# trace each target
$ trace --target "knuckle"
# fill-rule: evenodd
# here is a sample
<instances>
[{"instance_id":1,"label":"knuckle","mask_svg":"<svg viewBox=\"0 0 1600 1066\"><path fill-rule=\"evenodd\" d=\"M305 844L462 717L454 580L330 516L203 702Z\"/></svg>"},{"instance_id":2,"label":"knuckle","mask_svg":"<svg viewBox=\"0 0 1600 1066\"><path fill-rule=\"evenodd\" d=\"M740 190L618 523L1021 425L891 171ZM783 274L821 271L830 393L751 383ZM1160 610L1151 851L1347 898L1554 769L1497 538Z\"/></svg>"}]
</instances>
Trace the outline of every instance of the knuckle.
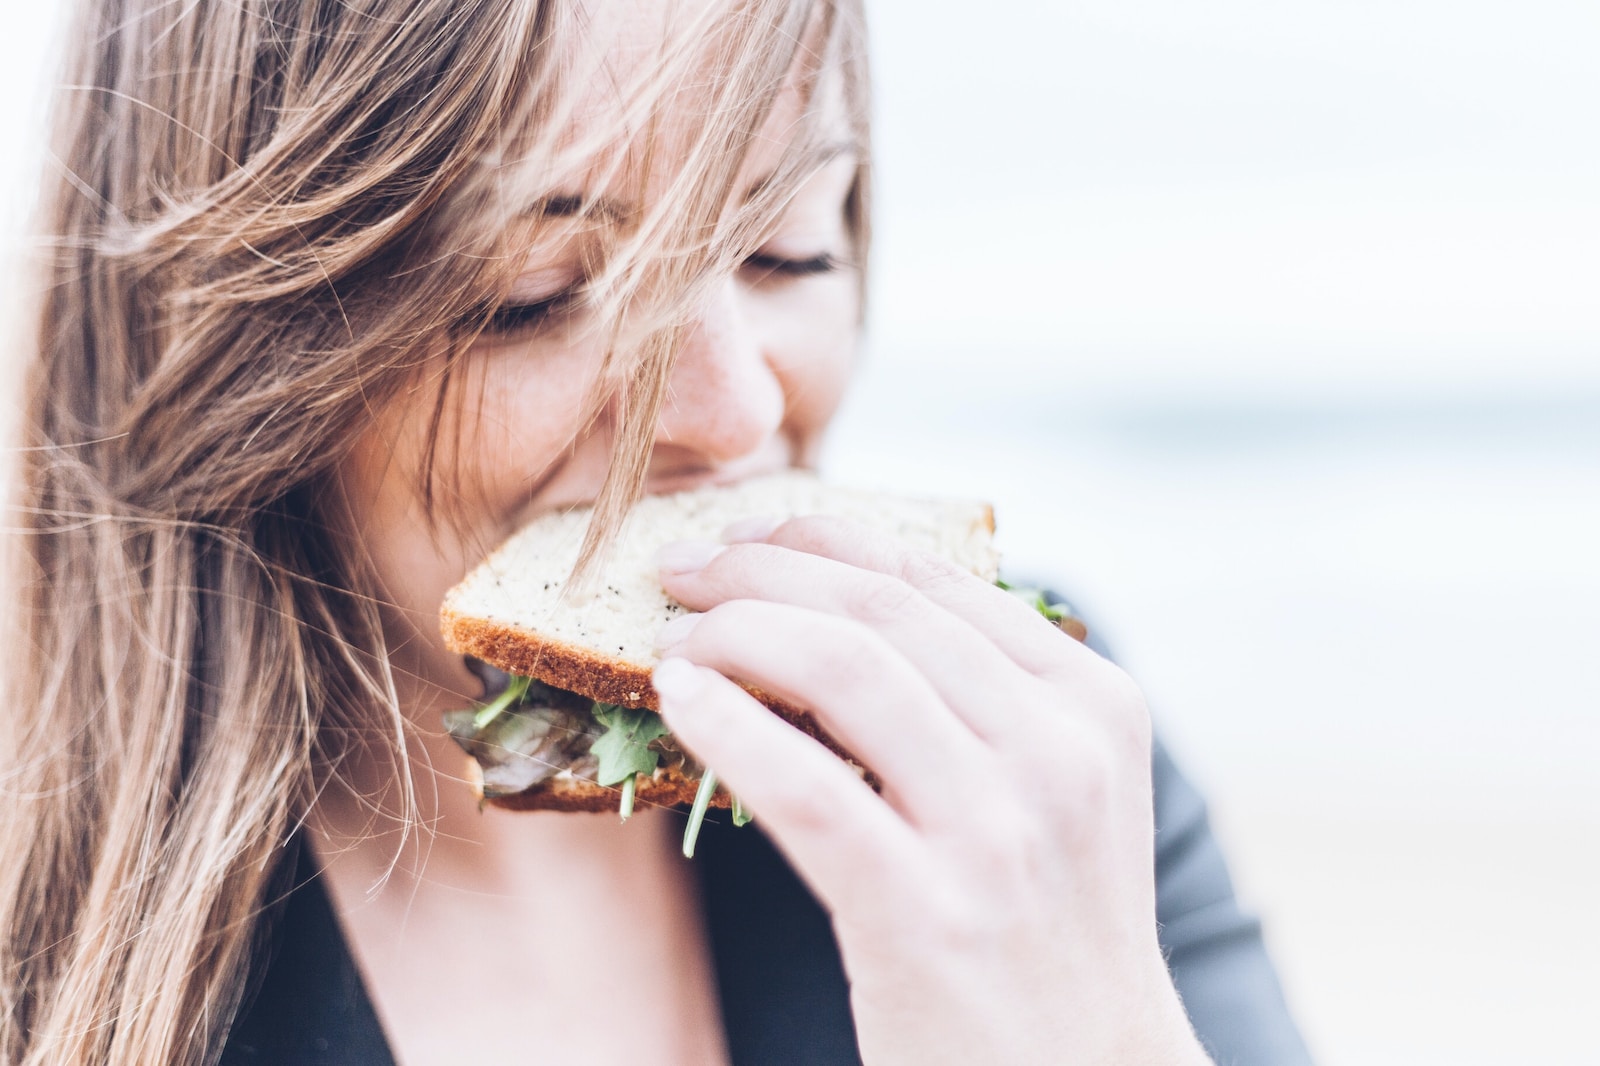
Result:
<instances>
[{"instance_id":1,"label":"knuckle","mask_svg":"<svg viewBox=\"0 0 1600 1066\"><path fill-rule=\"evenodd\" d=\"M1153 742L1153 723L1143 690L1131 676L1114 664L1096 656L1090 661L1080 661L1071 672L1044 679L1054 694L1054 699L1069 708L1078 708L1123 752L1148 751Z\"/></svg>"},{"instance_id":2,"label":"knuckle","mask_svg":"<svg viewBox=\"0 0 1600 1066\"><path fill-rule=\"evenodd\" d=\"M874 845L867 830L859 820L843 815L849 808L848 789L841 789L839 775L828 771L826 764L802 757L760 775L749 783L747 789L761 820L774 829L776 838L826 840L837 852L859 857L863 862L873 861L881 849Z\"/></svg>"},{"instance_id":3,"label":"knuckle","mask_svg":"<svg viewBox=\"0 0 1600 1066\"><path fill-rule=\"evenodd\" d=\"M730 599L717 604L698 614L697 620L678 646L679 650L691 658L709 657L719 662L738 656L748 634L759 630L768 619L765 605L761 601L745 599Z\"/></svg>"},{"instance_id":4,"label":"knuckle","mask_svg":"<svg viewBox=\"0 0 1600 1066\"><path fill-rule=\"evenodd\" d=\"M850 525L835 517L826 515L802 515L787 520L778 530L773 541L791 548L810 550L824 548L850 535Z\"/></svg>"},{"instance_id":5,"label":"knuckle","mask_svg":"<svg viewBox=\"0 0 1600 1066\"><path fill-rule=\"evenodd\" d=\"M870 579L861 581L853 593L850 608L851 614L859 620L869 623L883 623L901 619L917 611L924 602L920 593L913 587L897 579L874 575Z\"/></svg>"},{"instance_id":6,"label":"knuckle","mask_svg":"<svg viewBox=\"0 0 1600 1066\"><path fill-rule=\"evenodd\" d=\"M715 605L700 613L696 622L686 638L686 642L716 640L739 631L753 621L751 617L754 601L733 599Z\"/></svg>"},{"instance_id":7,"label":"knuckle","mask_svg":"<svg viewBox=\"0 0 1600 1066\"><path fill-rule=\"evenodd\" d=\"M780 815L789 831L807 835L838 832L839 828L837 813L827 797L826 791L802 780L787 778L769 785L770 794L764 798L764 816L775 817Z\"/></svg>"},{"instance_id":8,"label":"knuckle","mask_svg":"<svg viewBox=\"0 0 1600 1066\"><path fill-rule=\"evenodd\" d=\"M1106 725L1113 738L1121 744L1146 751L1152 743L1153 727L1149 710L1142 688L1124 671L1108 664L1102 679L1103 703L1108 712Z\"/></svg>"},{"instance_id":9,"label":"knuckle","mask_svg":"<svg viewBox=\"0 0 1600 1066\"><path fill-rule=\"evenodd\" d=\"M742 543L725 546L706 566L701 573L716 583L719 591L726 595L734 595L760 587L765 574L790 568L794 565L787 552L764 543Z\"/></svg>"},{"instance_id":10,"label":"knuckle","mask_svg":"<svg viewBox=\"0 0 1600 1066\"><path fill-rule=\"evenodd\" d=\"M1142 708L1144 701L1143 691L1135 680L1127 672L1106 661L1101 676L1101 683L1108 695L1120 705L1129 708L1138 707Z\"/></svg>"},{"instance_id":11,"label":"knuckle","mask_svg":"<svg viewBox=\"0 0 1600 1066\"><path fill-rule=\"evenodd\" d=\"M898 574L904 582L915 589L932 590L963 583L971 576L946 559L920 551L908 550L902 558L898 566Z\"/></svg>"},{"instance_id":12,"label":"knuckle","mask_svg":"<svg viewBox=\"0 0 1600 1066\"><path fill-rule=\"evenodd\" d=\"M857 621L843 620L834 639L821 649L821 663L826 674L844 691L867 687L875 680L882 677L888 660L892 658L892 652L887 642L872 627Z\"/></svg>"}]
</instances>

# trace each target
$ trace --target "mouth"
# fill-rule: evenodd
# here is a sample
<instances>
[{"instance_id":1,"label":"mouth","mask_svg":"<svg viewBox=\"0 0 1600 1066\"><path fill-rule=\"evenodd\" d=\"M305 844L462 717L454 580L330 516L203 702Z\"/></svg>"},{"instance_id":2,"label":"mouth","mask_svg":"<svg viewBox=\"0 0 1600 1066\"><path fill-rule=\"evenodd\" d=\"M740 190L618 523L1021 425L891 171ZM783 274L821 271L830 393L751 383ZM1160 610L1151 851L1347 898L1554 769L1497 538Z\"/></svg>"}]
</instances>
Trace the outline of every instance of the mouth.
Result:
<instances>
[{"instance_id":1,"label":"mouth","mask_svg":"<svg viewBox=\"0 0 1600 1066\"><path fill-rule=\"evenodd\" d=\"M647 472L643 489L644 496L661 496L707 487L727 487L751 478L792 469L808 469L794 449L781 439L774 439L771 445L727 462L706 462L702 456L662 453L654 456ZM561 477L548 491L531 495L519 511L509 516L502 532L502 538L546 513L593 505L601 478L598 473L590 477Z\"/></svg>"},{"instance_id":2,"label":"mouth","mask_svg":"<svg viewBox=\"0 0 1600 1066\"><path fill-rule=\"evenodd\" d=\"M753 477L775 473L798 466L787 453L774 450L769 453L749 457L726 464L696 464L652 469L647 476L644 490L646 495L665 495L706 487L726 487Z\"/></svg>"},{"instance_id":3,"label":"mouth","mask_svg":"<svg viewBox=\"0 0 1600 1066\"><path fill-rule=\"evenodd\" d=\"M652 476L647 479L644 490L645 495L666 495L712 486L720 487L732 485L747 478L761 474L777 472L781 467L774 466L735 472L719 468L682 471L660 476Z\"/></svg>"}]
</instances>

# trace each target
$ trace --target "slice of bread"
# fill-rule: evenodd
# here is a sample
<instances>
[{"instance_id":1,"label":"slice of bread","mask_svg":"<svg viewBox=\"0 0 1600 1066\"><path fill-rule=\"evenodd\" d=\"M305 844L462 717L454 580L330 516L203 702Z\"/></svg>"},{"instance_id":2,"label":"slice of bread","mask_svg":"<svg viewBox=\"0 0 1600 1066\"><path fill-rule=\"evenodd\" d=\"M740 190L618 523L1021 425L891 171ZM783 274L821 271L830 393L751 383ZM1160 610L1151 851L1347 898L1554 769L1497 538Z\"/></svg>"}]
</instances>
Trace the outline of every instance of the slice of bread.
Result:
<instances>
[{"instance_id":1,"label":"slice of bread","mask_svg":"<svg viewBox=\"0 0 1600 1066\"><path fill-rule=\"evenodd\" d=\"M977 503L910 499L824 485L809 473L790 471L733 485L644 498L632 510L592 589L568 595L568 583L590 515L588 507L544 516L517 533L448 593L441 610L441 626L448 648L506 670L606 703L656 708L650 673L658 661L653 642L662 624L685 609L664 593L654 559L661 545L680 540L717 540L722 529L741 518L824 514L847 518L893 533L914 547L944 556L990 581L995 577L999 558L992 545L993 519L989 506ZM616 791L570 774L560 774L532 791L489 801L518 809L600 810L616 807ZM670 805L692 801L697 781L676 771L664 770L638 784L638 802ZM804 711L756 694L775 711L838 750Z\"/></svg>"}]
</instances>

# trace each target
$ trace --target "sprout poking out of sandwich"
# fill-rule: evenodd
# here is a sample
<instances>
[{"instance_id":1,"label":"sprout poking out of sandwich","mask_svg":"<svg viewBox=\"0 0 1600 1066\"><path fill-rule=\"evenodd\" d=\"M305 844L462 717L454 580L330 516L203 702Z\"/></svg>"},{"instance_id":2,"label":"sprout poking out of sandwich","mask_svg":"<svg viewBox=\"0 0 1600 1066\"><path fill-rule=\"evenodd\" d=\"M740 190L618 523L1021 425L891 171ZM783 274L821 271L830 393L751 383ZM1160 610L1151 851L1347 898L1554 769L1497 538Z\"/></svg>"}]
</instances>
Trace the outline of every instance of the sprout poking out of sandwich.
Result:
<instances>
[{"instance_id":1,"label":"sprout poking out of sandwich","mask_svg":"<svg viewBox=\"0 0 1600 1066\"><path fill-rule=\"evenodd\" d=\"M708 768L702 778L692 805L682 844L682 852L686 858L693 858L696 841L707 810L718 783L715 772Z\"/></svg>"},{"instance_id":2,"label":"sprout poking out of sandwich","mask_svg":"<svg viewBox=\"0 0 1600 1066\"><path fill-rule=\"evenodd\" d=\"M490 725L506 710L520 701L528 691L532 679L513 675L508 685L498 696L474 713L473 722L474 729L481 730Z\"/></svg>"}]
</instances>

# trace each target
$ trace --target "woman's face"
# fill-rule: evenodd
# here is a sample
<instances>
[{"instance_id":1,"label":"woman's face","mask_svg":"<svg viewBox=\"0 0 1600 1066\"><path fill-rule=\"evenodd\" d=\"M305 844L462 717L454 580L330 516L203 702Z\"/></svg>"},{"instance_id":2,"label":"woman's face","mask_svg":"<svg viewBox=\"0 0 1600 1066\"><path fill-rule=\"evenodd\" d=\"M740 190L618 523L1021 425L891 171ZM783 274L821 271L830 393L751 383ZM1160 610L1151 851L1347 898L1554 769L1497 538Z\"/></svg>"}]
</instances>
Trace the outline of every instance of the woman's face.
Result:
<instances>
[{"instance_id":1,"label":"woman's face","mask_svg":"<svg viewBox=\"0 0 1600 1066\"><path fill-rule=\"evenodd\" d=\"M562 302L583 284L595 234L560 217L563 202L616 199L619 191L591 182L549 200L542 216L529 219L529 249L508 301L454 369L433 461L436 521L430 521L421 491L437 394L437 379L423 380L382 409L340 472L355 524L391 607L386 623L402 685L413 679L461 698L478 696L480 685L437 635L438 607L447 589L510 533L539 513L596 499L610 463L616 412L609 407L587 426L583 417L602 362L605 334L580 302ZM853 362L858 325L858 284L844 207L856 175L856 158L847 152L834 157L802 187L756 254L717 283L697 309L674 367L650 451L646 492L668 492L808 463L837 405ZM775 110L736 188L751 189L778 167L799 110L798 94L787 94ZM846 135L842 117L834 134L841 143ZM648 205L618 203L621 213Z\"/></svg>"}]
</instances>

